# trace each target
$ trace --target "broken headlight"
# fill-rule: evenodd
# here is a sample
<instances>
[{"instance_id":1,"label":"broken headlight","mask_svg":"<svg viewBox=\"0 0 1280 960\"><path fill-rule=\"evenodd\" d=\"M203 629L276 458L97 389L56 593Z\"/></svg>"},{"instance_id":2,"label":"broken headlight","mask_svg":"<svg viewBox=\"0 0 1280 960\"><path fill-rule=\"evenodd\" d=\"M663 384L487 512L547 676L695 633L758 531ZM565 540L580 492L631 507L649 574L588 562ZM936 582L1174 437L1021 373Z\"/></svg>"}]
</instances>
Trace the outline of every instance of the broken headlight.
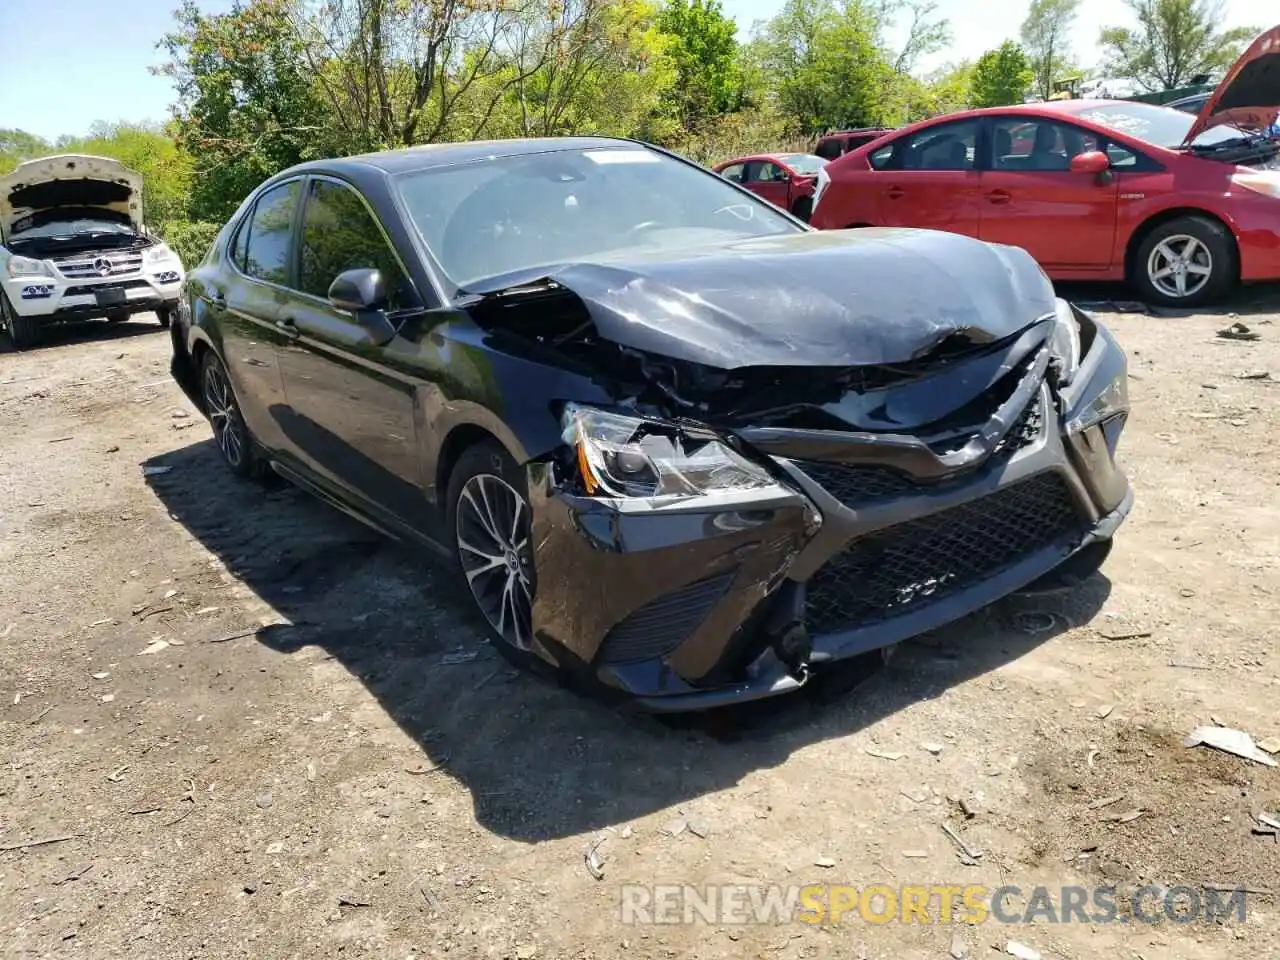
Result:
<instances>
[{"instance_id":1,"label":"broken headlight","mask_svg":"<svg viewBox=\"0 0 1280 960\"><path fill-rule=\"evenodd\" d=\"M780 484L762 467L740 455L710 432L697 432L631 416L571 404L566 407L562 421L564 442L574 450L577 470L587 493L611 497L676 498L780 488Z\"/></svg>"},{"instance_id":2,"label":"broken headlight","mask_svg":"<svg viewBox=\"0 0 1280 960\"><path fill-rule=\"evenodd\" d=\"M1129 406L1127 392L1127 373L1122 372L1068 421L1066 427L1068 434L1076 434L1128 410Z\"/></svg>"},{"instance_id":3,"label":"broken headlight","mask_svg":"<svg viewBox=\"0 0 1280 960\"><path fill-rule=\"evenodd\" d=\"M1080 325L1070 304L1061 298L1057 298L1056 303L1054 328L1050 336L1050 351L1058 367L1058 383L1062 386L1068 385L1079 368L1081 357L1081 346Z\"/></svg>"}]
</instances>

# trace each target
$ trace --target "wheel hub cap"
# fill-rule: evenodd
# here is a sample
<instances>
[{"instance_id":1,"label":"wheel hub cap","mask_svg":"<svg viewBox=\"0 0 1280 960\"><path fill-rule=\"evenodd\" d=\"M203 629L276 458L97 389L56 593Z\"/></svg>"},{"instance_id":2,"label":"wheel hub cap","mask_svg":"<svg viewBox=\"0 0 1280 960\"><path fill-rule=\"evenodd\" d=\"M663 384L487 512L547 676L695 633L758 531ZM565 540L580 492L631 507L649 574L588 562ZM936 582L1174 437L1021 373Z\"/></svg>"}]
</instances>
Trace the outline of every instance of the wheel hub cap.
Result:
<instances>
[{"instance_id":1,"label":"wheel hub cap","mask_svg":"<svg viewBox=\"0 0 1280 960\"><path fill-rule=\"evenodd\" d=\"M483 474L471 478L463 488L456 509L456 535L459 558L475 601L495 631L517 649L528 650L531 642L532 602L533 589L529 570L530 510L523 497L502 479L493 475Z\"/></svg>"},{"instance_id":2,"label":"wheel hub cap","mask_svg":"<svg viewBox=\"0 0 1280 960\"><path fill-rule=\"evenodd\" d=\"M1208 247L1198 239L1189 235L1174 235L1166 238L1154 247L1148 259L1147 268L1150 281L1157 291L1170 298L1179 299L1191 296L1199 292L1211 279L1214 265L1212 255Z\"/></svg>"}]
</instances>

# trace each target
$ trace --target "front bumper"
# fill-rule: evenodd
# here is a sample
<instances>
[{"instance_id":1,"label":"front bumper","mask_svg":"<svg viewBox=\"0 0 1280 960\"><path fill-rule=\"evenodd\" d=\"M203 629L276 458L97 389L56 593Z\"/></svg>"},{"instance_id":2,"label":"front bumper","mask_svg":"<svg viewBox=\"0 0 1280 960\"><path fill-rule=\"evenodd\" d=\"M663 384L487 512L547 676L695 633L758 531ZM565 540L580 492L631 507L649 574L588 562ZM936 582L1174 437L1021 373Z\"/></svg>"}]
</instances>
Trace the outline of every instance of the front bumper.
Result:
<instances>
[{"instance_id":1,"label":"front bumper","mask_svg":"<svg viewBox=\"0 0 1280 960\"><path fill-rule=\"evenodd\" d=\"M960 475L926 481L919 449L863 442L858 458L776 457L797 491L765 501L694 505L678 510L618 510L606 502L570 494L556 484L551 467L534 463L529 471L538 582L534 611L536 653L649 710L681 713L797 691L823 663L861 655L949 623L1044 579L1071 559L1075 568L1101 562L1107 542L1131 509L1132 492L1114 457L1127 414L1126 360L1115 340L1101 327L1071 387L1056 393L1045 378L1029 379L1025 393L1010 399L1022 412L994 453ZM831 433L791 439L791 443L830 449Z\"/></svg>"},{"instance_id":2,"label":"front bumper","mask_svg":"<svg viewBox=\"0 0 1280 960\"><path fill-rule=\"evenodd\" d=\"M180 263L165 264L154 271L142 271L130 276L114 276L98 281L82 278L71 279L45 276L5 277L0 281L10 305L17 315L54 323L102 317L109 314L132 314L170 308L178 302L184 276ZM100 302L99 293L104 293L103 300L108 302Z\"/></svg>"}]
</instances>

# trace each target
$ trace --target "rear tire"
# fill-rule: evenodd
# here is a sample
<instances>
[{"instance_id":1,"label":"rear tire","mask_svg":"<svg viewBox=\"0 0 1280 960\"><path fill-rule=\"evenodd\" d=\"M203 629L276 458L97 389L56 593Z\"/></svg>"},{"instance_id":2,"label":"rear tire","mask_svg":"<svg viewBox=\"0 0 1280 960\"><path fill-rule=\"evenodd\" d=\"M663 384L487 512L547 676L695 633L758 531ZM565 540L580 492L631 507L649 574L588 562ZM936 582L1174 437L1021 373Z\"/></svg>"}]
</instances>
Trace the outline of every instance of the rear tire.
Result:
<instances>
[{"instance_id":1,"label":"rear tire","mask_svg":"<svg viewBox=\"0 0 1280 960\"><path fill-rule=\"evenodd\" d=\"M8 331L15 349L23 350L37 345L41 338L41 328L38 318L20 316L16 314L4 293L0 291L0 320Z\"/></svg>"},{"instance_id":2,"label":"rear tire","mask_svg":"<svg viewBox=\"0 0 1280 960\"><path fill-rule=\"evenodd\" d=\"M1135 252L1130 265L1130 282L1147 302L1170 307L1194 307L1224 299L1234 287L1239 275L1238 256L1233 238L1223 223L1203 217L1189 216L1174 219L1159 225L1146 236Z\"/></svg>"},{"instance_id":3,"label":"rear tire","mask_svg":"<svg viewBox=\"0 0 1280 960\"><path fill-rule=\"evenodd\" d=\"M200 371L200 387L204 410L214 433L214 440L224 464L236 476L246 479L261 480L270 470L259 453L259 449L244 421L226 369L217 354L211 348L203 355Z\"/></svg>"},{"instance_id":4,"label":"rear tire","mask_svg":"<svg viewBox=\"0 0 1280 960\"><path fill-rule=\"evenodd\" d=\"M117 312L107 314L106 319L109 324L115 325L130 320L130 314Z\"/></svg>"}]
</instances>

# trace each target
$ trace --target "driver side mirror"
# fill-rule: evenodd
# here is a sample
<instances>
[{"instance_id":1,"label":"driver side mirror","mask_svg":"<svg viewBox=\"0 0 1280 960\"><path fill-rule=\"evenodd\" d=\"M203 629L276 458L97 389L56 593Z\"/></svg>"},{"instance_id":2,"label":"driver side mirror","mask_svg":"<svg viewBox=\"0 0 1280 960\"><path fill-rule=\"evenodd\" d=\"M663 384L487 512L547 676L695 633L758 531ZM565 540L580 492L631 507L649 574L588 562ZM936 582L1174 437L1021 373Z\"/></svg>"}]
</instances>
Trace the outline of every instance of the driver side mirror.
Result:
<instances>
[{"instance_id":1,"label":"driver side mirror","mask_svg":"<svg viewBox=\"0 0 1280 960\"><path fill-rule=\"evenodd\" d=\"M1110 158L1103 151L1095 150L1078 154L1070 159L1070 169L1071 173L1095 176L1110 172L1111 163Z\"/></svg>"},{"instance_id":2,"label":"driver side mirror","mask_svg":"<svg viewBox=\"0 0 1280 960\"><path fill-rule=\"evenodd\" d=\"M333 281L328 292L328 299L334 309L352 314L358 324L369 333L374 343L381 347L394 338L396 330L387 313L388 297L385 281L380 271L372 268L358 268L342 272Z\"/></svg>"}]
</instances>

